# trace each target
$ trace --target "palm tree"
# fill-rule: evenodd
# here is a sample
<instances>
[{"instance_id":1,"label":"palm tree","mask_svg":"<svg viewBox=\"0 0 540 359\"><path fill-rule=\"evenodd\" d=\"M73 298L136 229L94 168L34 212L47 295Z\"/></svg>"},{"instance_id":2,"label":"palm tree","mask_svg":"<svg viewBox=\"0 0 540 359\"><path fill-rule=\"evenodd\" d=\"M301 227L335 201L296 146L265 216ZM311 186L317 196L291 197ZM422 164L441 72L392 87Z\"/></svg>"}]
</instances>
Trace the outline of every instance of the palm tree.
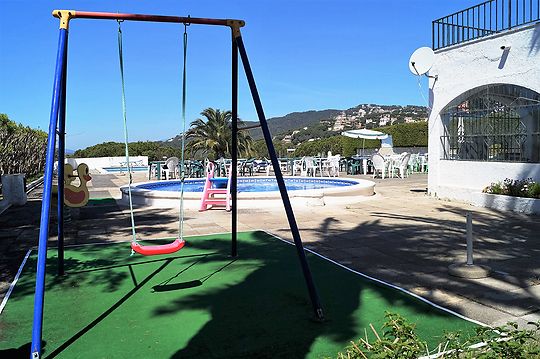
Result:
<instances>
[{"instance_id":1,"label":"palm tree","mask_svg":"<svg viewBox=\"0 0 540 359\"><path fill-rule=\"evenodd\" d=\"M223 157L231 157L232 136L231 125L232 115L231 111L222 111L218 109L208 108L200 113L207 120L197 119L191 123L190 128L186 133L187 147L191 154L199 153L213 160ZM253 141L250 135L244 131L239 131L238 136L238 146L239 156L251 156L253 152ZM238 124L242 125L244 122L238 119Z\"/></svg>"}]
</instances>

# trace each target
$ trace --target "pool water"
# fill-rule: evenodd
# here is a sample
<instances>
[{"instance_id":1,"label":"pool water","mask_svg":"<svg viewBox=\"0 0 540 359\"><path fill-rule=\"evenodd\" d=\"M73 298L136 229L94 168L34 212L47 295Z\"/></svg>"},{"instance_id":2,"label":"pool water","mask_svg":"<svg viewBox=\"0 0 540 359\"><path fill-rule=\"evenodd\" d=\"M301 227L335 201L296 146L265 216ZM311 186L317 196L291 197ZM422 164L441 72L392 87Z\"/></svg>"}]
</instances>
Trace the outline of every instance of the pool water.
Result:
<instances>
[{"instance_id":1,"label":"pool water","mask_svg":"<svg viewBox=\"0 0 540 359\"><path fill-rule=\"evenodd\" d=\"M288 191L321 189L350 186L358 184L358 182L348 180L334 179L284 178L285 184ZM268 192L279 191L276 178L238 178L238 192ZM180 192L180 181L163 181L137 185L136 188L157 191L165 191ZM205 179L196 179L194 180L186 180L184 184L184 192L202 192L204 187Z\"/></svg>"}]
</instances>

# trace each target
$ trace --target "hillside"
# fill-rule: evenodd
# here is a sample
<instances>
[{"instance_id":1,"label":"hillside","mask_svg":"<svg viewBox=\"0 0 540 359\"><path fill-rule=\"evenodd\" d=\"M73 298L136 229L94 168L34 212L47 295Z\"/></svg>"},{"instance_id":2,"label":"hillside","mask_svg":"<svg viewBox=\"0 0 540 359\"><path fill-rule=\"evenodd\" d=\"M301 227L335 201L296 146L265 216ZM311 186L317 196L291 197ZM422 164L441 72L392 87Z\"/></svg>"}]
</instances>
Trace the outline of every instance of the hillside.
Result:
<instances>
[{"instance_id":1,"label":"hillside","mask_svg":"<svg viewBox=\"0 0 540 359\"><path fill-rule=\"evenodd\" d=\"M268 118L268 124L271 134L283 141L297 143L310 138L322 138L348 129L365 128L375 128L395 124L427 120L427 108L422 106L407 105L409 106L391 105L362 104L345 110L328 109L317 111L313 110L302 112L295 112L279 117ZM180 135L160 143L176 147L180 146ZM249 130L252 137L256 140L263 138L260 128ZM245 126L255 125L259 121L246 121Z\"/></svg>"},{"instance_id":2,"label":"hillside","mask_svg":"<svg viewBox=\"0 0 540 359\"><path fill-rule=\"evenodd\" d=\"M327 110L315 111L314 110L302 112L294 112L280 117L276 117L268 119L268 125L271 133L274 136L289 132L295 130L314 125L326 120L330 121L341 112L340 110L328 109ZM254 139L259 139L263 137L261 129L254 129L249 132ZM246 126L258 124L258 121L246 121Z\"/></svg>"}]
</instances>

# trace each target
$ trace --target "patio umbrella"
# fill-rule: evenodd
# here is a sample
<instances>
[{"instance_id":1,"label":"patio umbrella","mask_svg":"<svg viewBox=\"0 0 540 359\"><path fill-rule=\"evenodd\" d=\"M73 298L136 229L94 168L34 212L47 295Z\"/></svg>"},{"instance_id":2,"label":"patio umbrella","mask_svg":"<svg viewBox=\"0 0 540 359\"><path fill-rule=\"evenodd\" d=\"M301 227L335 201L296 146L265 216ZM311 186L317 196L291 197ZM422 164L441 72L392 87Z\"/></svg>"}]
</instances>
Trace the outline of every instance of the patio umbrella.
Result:
<instances>
[{"instance_id":1,"label":"patio umbrella","mask_svg":"<svg viewBox=\"0 0 540 359\"><path fill-rule=\"evenodd\" d=\"M372 130L366 129L361 129L357 130L351 130L340 133L344 136L354 138L361 138L363 139L363 143L362 154L363 156L364 151L365 139L384 139L388 138L388 134L383 133L379 131Z\"/></svg>"}]
</instances>

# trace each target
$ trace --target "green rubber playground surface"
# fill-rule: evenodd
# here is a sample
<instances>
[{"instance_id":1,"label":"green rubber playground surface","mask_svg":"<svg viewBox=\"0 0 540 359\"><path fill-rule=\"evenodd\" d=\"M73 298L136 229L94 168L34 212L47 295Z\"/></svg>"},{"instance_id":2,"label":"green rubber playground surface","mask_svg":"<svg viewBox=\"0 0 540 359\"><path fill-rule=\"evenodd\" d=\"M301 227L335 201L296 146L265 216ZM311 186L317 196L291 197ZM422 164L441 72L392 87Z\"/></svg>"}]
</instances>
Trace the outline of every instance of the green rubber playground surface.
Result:
<instances>
[{"instance_id":1,"label":"green rubber playground surface","mask_svg":"<svg viewBox=\"0 0 540 359\"><path fill-rule=\"evenodd\" d=\"M44 357L79 358L308 358L333 357L353 340L364 336L364 330L371 322L378 330L384 321L384 311L396 312L417 325L419 335L432 346L438 343L442 332L460 330L471 333L476 325L433 307L404 293L368 280L313 254L308 257L328 320L324 323L312 322L312 311L294 247L263 232L239 233L239 259L229 258L230 234L189 237L185 248L173 255L148 257L137 255L130 257L130 244L122 243L71 247L66 250L66 277L56 278L55 250L49 250L46 289L43 334ZM28 357L31 336L36 255L33 251L0 318L0 358Z\"/></svg>"}]
</instances>

